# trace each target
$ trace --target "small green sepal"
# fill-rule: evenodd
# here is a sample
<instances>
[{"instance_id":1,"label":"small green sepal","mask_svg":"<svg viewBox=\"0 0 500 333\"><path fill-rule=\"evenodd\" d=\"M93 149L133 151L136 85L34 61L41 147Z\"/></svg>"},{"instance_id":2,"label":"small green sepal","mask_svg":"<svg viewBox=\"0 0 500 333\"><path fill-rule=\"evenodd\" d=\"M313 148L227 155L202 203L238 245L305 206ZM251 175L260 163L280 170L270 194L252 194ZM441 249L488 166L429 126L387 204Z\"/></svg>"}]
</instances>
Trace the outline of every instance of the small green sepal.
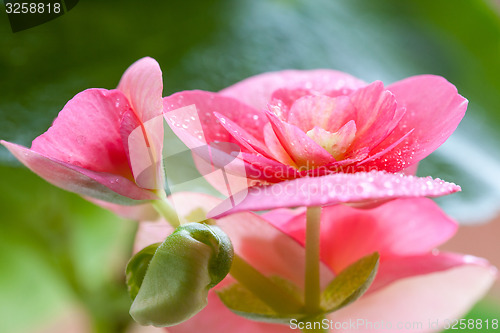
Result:
<instances>
[{"instance_id":1,"label":"small green sepal","mask_svg":"<svg viewBox=\"0 0 500 333\"><path fill-rule=\"evenodd\" d=\"M237 282L216 292L223 303L233 312L248 319L264 322L279 323L289 325L290 320L294 319L301 322L317 322L319 318L323 318L328 314L348 305L363 295L371 284L377 272L379 260L379 254L375 252L358 260L339 273L322 292L320 302L320 310L313 312L308 312L304 306L295 313L290 313L283 309L273 309L242 285ZM286 290L290 296L299 300L303 303L301 296L302 292L300 288L289 281L276 277L269 277Z\"/></svg>"},{"instance_id":2,"label":"small green sepal","mask_svg":"<svg viewBox=\"0 0 500 333\"><path fill-rule=\"evenodd\" d=\"M221 301L233 312L248 319L263 322L284 324L288 325L291 319L305 318L309 315L301 313L289 313L286 311L279 311L274 310L245 287L237 282L216 292ZM285 279L275 276L271 276L270 279L277 284L292 297L303 303L301 296L301 290L291 282Z\"/></svg>"},{"instance_id":3,"label":"small green sepal","mask_svg":"<svg viewBox=\"0 0 500 333\"><path fill-rule=\"evenodd\" d=\"M371 284L372 283L377 271L379 262L379 254L376 252L360 259L341 271L326 288L321 295L321 307L326 315L348 305L361 297Z\"/></svg>"}]
</instances>

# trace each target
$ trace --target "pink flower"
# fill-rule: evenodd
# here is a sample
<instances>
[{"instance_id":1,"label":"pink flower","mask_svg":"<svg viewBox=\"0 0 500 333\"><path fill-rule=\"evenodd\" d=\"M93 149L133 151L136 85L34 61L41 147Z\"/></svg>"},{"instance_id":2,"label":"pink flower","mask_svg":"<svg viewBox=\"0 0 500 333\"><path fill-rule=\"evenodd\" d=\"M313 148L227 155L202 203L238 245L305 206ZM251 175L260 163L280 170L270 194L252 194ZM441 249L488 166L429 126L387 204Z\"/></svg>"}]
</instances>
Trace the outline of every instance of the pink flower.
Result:
<instances>
[{"instance_id":1,"label":"pink flower","mask_svg":"<svg viewBox=\"0 0 500 333\"><path fill-rule=\"evenodd\" d=\"M496 277L496 271L486 260L466 255L438 252L435 248L450 238L456 232L457 224L446 216L429 198L397 199L370 210L362 210L342 205L323 208L321 227L321 284L324 288L339 271L363 256L378 250L380 254L380 266L373 284L360 299L340 310L331 314L326 318L340 324L363 319L367 322L391 324L394 332L407 332L409 329L395 327L400 322L422 322L424 327L417 332L436 332L441 330L446 319L459 318L488 290ZM265 275L277 275L289 280L300 288L304 286L304 270L305 214L303 210L277 209L260 216L252 213L240 213L219 219L217 223L230 237L236 252ZM208 306L188 321L168 329L170 333L207 332L297 332L287 326L252 321L238 316L225 307L213 291L210 291ZM173 229L164 221L142 223L139 228L135 246L137 250L156 242L162 241ZM199 194L187 193L178 193L176 200L185 204L177 208L180 216L185 216L197 208L205 209L214 205L218 199ZM374 331L361 326L357 329L335 329L331 332L370 332ZM234 282L229 275L216 289L222 288ZM428 320L439 321L439 326L428 328Z\"/></svg>"},{"instance_id":2,"label":"pink flower","mask_svg":"<svg viewBox=\"0 0 500 333\"><path fill-rule=\"evenodd\" d=\"M439 252L436 248L451 238L456 232L458 225L446 215L432 200L423 198L393 200L376 208L367 210L338 205L327 207L322 209L320 239L322 260L335 274L363 256L376 251L380 253L380 265L374 281L366 293L358 301L330 315L329 319L342 323L363 319L367 322L392 323L394 332L440 332L447 320L459 318L477 301L484 295L496 278L497 272L485 259L454 253ZM305 213L299 213L291 218L288 210L279 210L268 216L270 222L302 244L305 244ZM423 323L420 329L396 328L397 322L406 323ZM440 324L429 329L429 319ZM369 332L377 330L362 329L352 331ZM342 332L351 330L334 330Z\"/></svg>"},{"instance_id":3,"label":"pink flower","mask_svg":"<svg viewBox=\"0 0 500 333\"><path fill-rule=\"evenodd\" d=\"M117 89L88 89L78 94L66 104L50 128L34 140L30 149L10 142L0 141L4 146L25 165L41 177L57 187L89 197L94 201L114 210L121 205L139 204L157 198L155 191L162 183L161 173L156 171L161 169L161 153L163 136L162 111L162 73L156 61L151 58L142 58L129 67L121 79ZM155 164L159 164L156 170L148 169L148 165ZM133 208L128 208L128 213L137 214Z\"/></svg>"},{"instance_id":4,"label":"pink flower","mask_svg":"<svg viewBox=\"0 0 500 333\"><path fill-rule=\"evenodd\" d=\"M262 184L276 184L309 176L319 178L307 180L307 185L312 184L320 187L332 182L346 184L354 188L361 183L370 185L369 178L378 178L377 172L397 172L414 173L418 162L440 146L453 132L464 115L468 101L458 94L456 88L442 77L429 75L411 77L384 87L383 83L378 81L368 84L345 73L329 70L294 71L288 70L254 76L216 93L201 91L184 91L164 98L165 118L173 130L189 148L207 143L222 141L238 144L242 152L237 156L246 164L245 175L250 181L249 185ZM424 195L435 196L455 192L460 188L438 180L432 183ZM196 126L190 126L177 109L194 104L197 109L202 131ZM327 204L339 201L337 195L311 197L311 205ZM275 207L261 206L262 199L247 205L245 209L255 210ZM216 188L224 189L221 180L209 179ZM296 192L310 192L302 188L303 182L291 184L297 188ZM352 173L375 172L353 179ZM346 174L340 178L324 176L340 173ZM413 183L414 178L407 178L404 183ZM273 201L281 194L272 195ZM372 194L364 192L365 198ZM353 197L350 201L357 201L357 197ZM386 181L392 176L384 176ZM411 186L421 188L421 184Z\"/></svg>"}]
</instances>

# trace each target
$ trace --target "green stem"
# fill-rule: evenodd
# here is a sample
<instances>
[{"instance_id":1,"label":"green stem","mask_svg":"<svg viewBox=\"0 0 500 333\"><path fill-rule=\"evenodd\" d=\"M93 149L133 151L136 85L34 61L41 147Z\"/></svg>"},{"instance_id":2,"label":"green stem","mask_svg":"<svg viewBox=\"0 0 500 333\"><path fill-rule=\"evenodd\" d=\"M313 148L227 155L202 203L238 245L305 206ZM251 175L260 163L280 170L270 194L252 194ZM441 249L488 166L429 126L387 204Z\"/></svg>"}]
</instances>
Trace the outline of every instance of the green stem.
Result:
<instances>
[{"instance_id":1,"label":"green stem","mask_svg":"<svg viewBox=\"0 0 500 333\"><path fill-rule=\"evenodd\" d=\"M306 215L306 239L305 248L306 252L305 275L305 311L312 314L317 313L320 309L320 276L319 272L320 268L320 227L321 207L308 207Z\"/></svg>"},{"instance_id":2,"label":"green stem","mask_svg":"<svg viewBox=\"0 0 500 333\"><path fill-rule=\"evenodd\" d=\"M300 313L303 306L301 302L253 267L242 258L235 253L230 273L234 278L275 311L279 313L288 313L286 314Z\"/></svg>"},{"instance_id":3,"label":"green stem","mask_svg":"<svg viewBox=\"0 0 500 333\"><path fill-rule=\"evenodd\" d=\"M156 193L161 198L158 200L154 200L152 203L157 212L162 216L175 228L180 225L180 222L177 214L174 208L166 196L165 191L161 190Z\"/></svg>"}]
</instances>

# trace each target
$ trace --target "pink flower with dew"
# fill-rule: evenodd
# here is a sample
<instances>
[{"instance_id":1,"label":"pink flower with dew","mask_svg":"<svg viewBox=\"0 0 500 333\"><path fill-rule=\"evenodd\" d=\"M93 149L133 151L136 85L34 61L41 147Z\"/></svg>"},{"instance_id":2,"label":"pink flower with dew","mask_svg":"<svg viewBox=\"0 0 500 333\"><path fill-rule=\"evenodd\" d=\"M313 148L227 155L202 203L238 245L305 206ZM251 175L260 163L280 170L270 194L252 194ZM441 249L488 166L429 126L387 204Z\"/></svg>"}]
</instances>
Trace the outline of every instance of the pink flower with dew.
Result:
<instances>
[{"instance_id":1,"label":"pink flower with dew","mask_svg":"<svg viewBox=\"0 0 500 333\"><path fill-rule=\"evenodd\" d=\"M136 217L147 216L154 216L152 209L145 205L124 208L120 205L135 205L157 199L155 191L163 186L161 167L161 154L163 138L162 97L162 74L158 64L153 58L142 58L129 67L122 77L117 89L88 89L78 94L66 104L50 128L34 140L30 149L5 141L0 141L13 155L34 172L52 184L66 190L80 194L99 204L123 214Z\"/></svg>"},{"instance_id":2,"label":"pink flower with dew","mask_svg":"<svg viewBox=\"0 0 500 333\"><path fill-rule=\"evenodd\" d=\"M367 210L340 205L323 208L321 227L321 258L320 281L323 288L343 269L365 255L376 251L380 252L380 265L374 281L366 293L358 300L348 306L328 315L327 319L342 323L364 319L365 323L382 321L387 324L392 324L394 332L408 332L405 328L397 329L398 322L422 322L423 326L415 332L437 332L442 330L445 319L460 318L477 301L484 295L496 278L496 271L486 260L466 255L440 252L435 248L451 238L457 229L457 224L445 215L432 200L424 198L413 198L390 201L373 209ZM260 216L252 213L240 213L219 219L217 223L230 237L236 253L265 275L276 275L289 280L300 288L304 287L305 231L305 210L277 209ZM210 291L207 307L188 321L168 329L170 333L211 332L297 332L287 326L253 321L234 314L219 300L215 292ZM137 251L150 244L162 241L173 230L165 221L144 222L139 226L135 247ZM220 200L205 195L189 193L178 193L176 200L185 204L177 207L181 216L189 215L193 210L210 208ZM360 326L356 329L335 329L331 332L373 332L366 327ZM214 289L220 289L234 282L233 277L229 276ZM430 329L427 324L430 319L439 321L439 326Z\"/></svg>"},{"instance_id":3,"label":"pink flower with dew","mask_svg":"<svg viewBox=\"0 0 500 333\"><path fill-rule=\"evenodd\" d=\"M338 184L348 186L350 190L340 189L341 198L331 191L327 196L311 196L308 205L323 205L340 201L357 201L361 195L365 201L373 194L380 200L380 192L358 191L363 187L379 187L378 177L393 183L403 182L420 193L415 195L437 196L459 191L459 187L447 182L396 177L389 175L395 173L415 173L418 162L440 146L453 132L463 117L467 106L467 100L458 94L456 88L442 77L430 75L414 76L385 87L381 81L368 84L348 74L332 70L315 70L305 71L287 70L254 76L216 93L203 91L183 91L164 98L165 117L171 128L189 148L212 142L232 142L242 150L237 156L246 166L241 176L247 177L250 185L272 185L290 181L296 192L309 192L308 187L334 187ZM201 130L189 123L189 114L177 111L193 104L197 109ZM278 207L284 203L271 207L263 205L263 200L257 199L246 203L245 209L255 210ZM221 178L206 177L214 186L224 192L224 184ZM284 191L270 189L266 199L273 200L280 197ZM292 182L309 176L307 181ZM356 173L364 174L357 178ZM423 188L425 182L430 185ZM352 192L352 200L348 196Z\"/></svg>"}]
</instances>

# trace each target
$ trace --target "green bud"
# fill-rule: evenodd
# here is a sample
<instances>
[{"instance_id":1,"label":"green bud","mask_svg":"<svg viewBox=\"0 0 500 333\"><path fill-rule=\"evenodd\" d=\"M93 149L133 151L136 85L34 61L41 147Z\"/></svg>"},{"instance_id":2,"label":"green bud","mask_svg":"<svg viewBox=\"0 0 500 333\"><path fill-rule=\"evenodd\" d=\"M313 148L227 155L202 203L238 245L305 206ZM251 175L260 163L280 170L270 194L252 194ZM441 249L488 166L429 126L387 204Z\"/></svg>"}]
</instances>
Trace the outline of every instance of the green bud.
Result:
<instances>
[{"instance_id":1,"label":"green bud","mask_svg":"<svg viewBox=\"0 0 500 333\"><path fill-rule=\"evenodd\" d=\"M174 326L192 317L207 305L208 290L219 283L228 274L232 264L233 250L229 237L218 227L199 223L189 223L180 226L159 246L151 258L151 253L156 245L152 245L137 253L129 262L127 266L127 281L131 295L134 300L130 310L131 317L142 325L151 325L159 327Z\"/></svg>"}]
</instances>

